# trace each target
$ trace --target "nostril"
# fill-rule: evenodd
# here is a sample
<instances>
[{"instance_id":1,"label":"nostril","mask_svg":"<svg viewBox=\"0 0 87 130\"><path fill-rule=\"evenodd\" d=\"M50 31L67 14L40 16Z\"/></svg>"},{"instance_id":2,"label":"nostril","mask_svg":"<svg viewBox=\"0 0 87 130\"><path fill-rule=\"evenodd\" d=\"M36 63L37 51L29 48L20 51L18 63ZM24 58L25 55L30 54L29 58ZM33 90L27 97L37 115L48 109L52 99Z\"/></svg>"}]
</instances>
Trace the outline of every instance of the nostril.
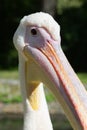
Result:
<instances>
[{"instance_id":1,"label":"nostril","mask_svg":"<svg viewBox=\"0 0 87 130\"><path fill-rule=\"evenodd\" d=\"M47 40L46 40L48 44L49 42L48 38Z\"/></svg>"}]
</instances>

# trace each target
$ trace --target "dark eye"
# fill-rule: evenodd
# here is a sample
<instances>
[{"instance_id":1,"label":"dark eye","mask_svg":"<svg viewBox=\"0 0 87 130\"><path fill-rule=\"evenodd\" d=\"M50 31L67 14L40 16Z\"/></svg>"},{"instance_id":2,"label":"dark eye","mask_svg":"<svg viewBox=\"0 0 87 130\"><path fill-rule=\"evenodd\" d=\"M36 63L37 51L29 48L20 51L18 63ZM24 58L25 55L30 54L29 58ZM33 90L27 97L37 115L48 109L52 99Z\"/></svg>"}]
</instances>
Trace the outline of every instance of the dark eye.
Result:
<instances>
[{"instance_id":1,"label":"dark eye","mask_svg":"<svg viewBox=\"0 0 87 130\"><path fill-rule=\"evenodd\" d=\"M31 34L33 35L37 35L37 30L35 29L31 29Z\"/></svg>"}]
</instances>

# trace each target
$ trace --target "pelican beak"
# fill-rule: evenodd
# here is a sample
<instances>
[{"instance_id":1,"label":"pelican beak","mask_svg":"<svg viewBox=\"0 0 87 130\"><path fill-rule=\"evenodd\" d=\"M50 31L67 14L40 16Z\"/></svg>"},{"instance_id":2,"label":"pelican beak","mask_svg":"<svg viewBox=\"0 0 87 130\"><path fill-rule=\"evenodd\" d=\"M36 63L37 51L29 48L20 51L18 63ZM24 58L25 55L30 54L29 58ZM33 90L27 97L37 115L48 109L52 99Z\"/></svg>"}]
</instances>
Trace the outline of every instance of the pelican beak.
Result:
<instances>
[{"instance_id":1,"label":"pelican beak","mask_svg":"<svg viewBox=\"0 0 87 130\"><path fill-rule=\"evenodd\" d=\"M53 93L58 101L59 101L61 105L64 110L67 117L71 123L71 124L75 130L86 130L87 128L87 112L85 109L84 103L83 103L81 98L79 98L80 96L77 91L78 87L78 83L80 88L81 87L83 89L84 93L85 96L85 92L86 93L84 88L75 74L73 70L69 64L60 46L57 51L55 49L52 44L48 42L44 47L39 48L35 48L31 47L28 45L25 46L23 51L24 53L27 57L27 59L30 55L38 65L42 68L43 72L43 77L45 76L45 78L40 78ZM40 71L39 69L38 71Z\"/></svg>"}]
</instances>

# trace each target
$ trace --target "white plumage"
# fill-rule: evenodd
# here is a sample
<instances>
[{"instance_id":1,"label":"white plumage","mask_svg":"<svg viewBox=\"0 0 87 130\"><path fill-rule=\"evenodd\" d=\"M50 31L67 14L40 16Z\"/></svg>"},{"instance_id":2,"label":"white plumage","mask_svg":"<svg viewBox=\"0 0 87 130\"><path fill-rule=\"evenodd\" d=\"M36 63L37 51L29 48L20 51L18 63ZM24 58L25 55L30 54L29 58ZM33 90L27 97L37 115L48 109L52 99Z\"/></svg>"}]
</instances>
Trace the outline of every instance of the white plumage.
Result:
<instances>
[{"instance_id":1,"label":"white plumage","mask_svg":"<svg viewBox=\"0 0 87 130\"><path fill-rule=\"evenodd\" d=\"M45 28L50 34L54 40L56 40L60 43L61 40L60 35L60 27L58 23L54 20L52 16L47 13L39 12L37 13L36 13L26 16L24 16L20 22L20 24L14 36L13 40L16 46L16 48L21 49L20 51L22 51L25 44L24 43L24 37L27 24L29 27L29 25L31 26L36 25L36 26ZM20 43L21 41L21 45L20 47Z\"/></svg>"}]
</instances>

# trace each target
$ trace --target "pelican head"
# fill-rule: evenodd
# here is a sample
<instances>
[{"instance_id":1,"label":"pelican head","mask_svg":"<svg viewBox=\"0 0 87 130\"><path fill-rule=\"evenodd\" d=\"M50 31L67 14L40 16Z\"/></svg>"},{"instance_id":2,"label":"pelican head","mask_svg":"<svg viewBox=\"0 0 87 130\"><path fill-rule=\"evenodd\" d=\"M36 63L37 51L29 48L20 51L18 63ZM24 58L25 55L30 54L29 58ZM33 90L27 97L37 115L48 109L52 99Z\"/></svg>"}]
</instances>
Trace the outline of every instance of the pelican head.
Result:
<instances>
[{"instance_id":1,"label":"pelican head","mask_svg":"<svg viewBox=\"0 0 87 130\"><path fill-rule=\"evenodd\" d=\"M21 21L19 26L14 36L14 42L15 46L19 52L20 53L21 53L26 61L29 61L30 59L35 63L34 67L38 68L36 72L32 74L31 69L30 72L31 76L29 76L29 82L35 81L34 82L36 83L43 82L52 92L61 105L64 110L66 115L70 122L72 126L75 130L86 130L87 128L87 96L85 88L79 80L69 63L61 48L61 43L60 45L61 40L60 33L60 27L59 25L49 14L41 12L38 12L24 17Z\"/></svg>"}]
</instances>

